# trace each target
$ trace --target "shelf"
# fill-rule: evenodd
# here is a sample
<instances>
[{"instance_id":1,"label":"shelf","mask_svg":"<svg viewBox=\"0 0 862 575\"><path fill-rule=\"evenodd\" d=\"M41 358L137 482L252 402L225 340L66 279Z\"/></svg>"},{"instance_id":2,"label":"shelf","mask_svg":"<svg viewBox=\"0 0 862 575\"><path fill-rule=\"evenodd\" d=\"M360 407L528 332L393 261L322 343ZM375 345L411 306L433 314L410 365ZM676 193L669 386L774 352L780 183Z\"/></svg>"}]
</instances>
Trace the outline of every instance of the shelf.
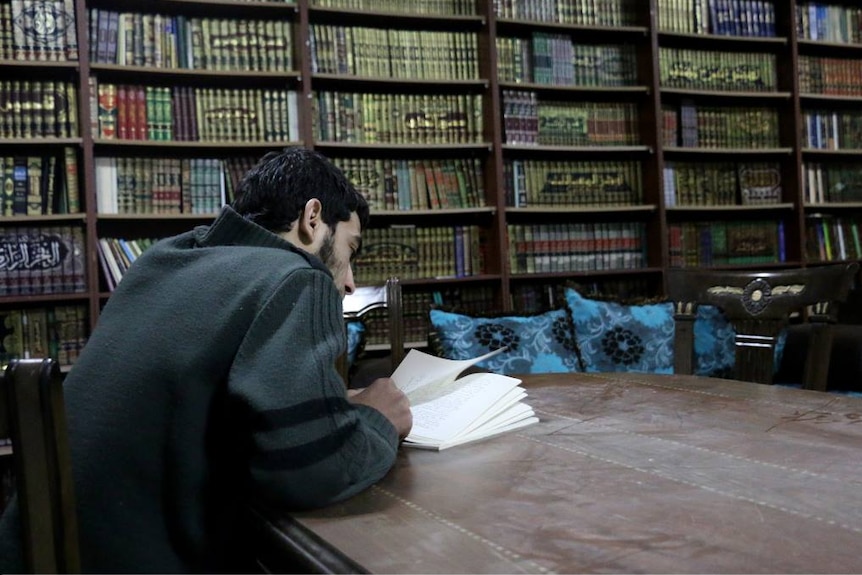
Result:
<instances>
[{"instance_id":1,"label":"shelf","mask_svg":"<svg viewBox=\"0 0 862 575\"><path fill-rule=\"evenodd\" d=\"M103 74L110 77L125 76L134 76L136 82L142 82L141 76L149 81L161 79L172 80L188 80L192 81L205 80L216 80L220 82L232 79L245 82L252 80L264 80L279 81L290 80L299 83L301 76L298 70L272 71L244 70L208 70L177 68L157 68L140 66L98 63L94 63L90 65L90 73Z\"/></svg>"},{"instance_id":2,"label":"shelf","mask_svg":"<svg viewBox=\"0 0 862 575\"><path fill-rule=\"evenodd\" d=\"M251 148L257 150L278 149L286 147L304 145L300 140L295 142L289 141L268 142L252 141L227 141L223 142L201 141L167 141L145 140L93 139L94 146L105 148L109 147L118 148L171 148L197 150L216 149L231 151L235 156L241 152L237 148Z\"/></svg>"},{"instance_id":3,"label":"shelf","mask_svg":"<svg viewBox=\"0 0 862 575\"><path fill-rule=\"evenodd\" d=\"M774 204L740 205L686 205L668 206L664 209L668 212L752 212L775 211L789 211L794 209L794 203L776 203Z\"/></svg>"},{"instance_id":4,"label":"shelf","mask_svg":"<svg viewBox=\"0 0 862 575\"><path fill-rule=\"evenodd\" d=\"M803 148L801 151L804 156L834 156L838 157L843 156L850 156L862 158L862 149L842 149L838 150L830 149L825 149Z\"/></svg>"},{"instance_id":5,"label":"shelf","mask_svg":"<svg viewBox=\"0 0 862 575\"><path fill-rule=\"evenodd\" d=\"M401 92L420 87L433 87L441 92L456 90L460 91L469 90L473 91L484 90L488 88L488 79L462 80L444 80L389 77L369 77L340 74L327 74L313 73L312 80L315 84L315 88L321 87L334 86L340 91L364 87L386 88L388 94L394 91Z\"/></svg>"},{"instance_id":6,"label":"shelf","mask_svg":"<svg viewBox=\"0 0 862 575\"><path fill-rule=\"evenodd\" d=\"M563 34L568 33L578 38L588 38L592 40L600 38L609 43L621 41L625 38L632 39L646 39L649 34L649 28L640 26L594 26L574 24L568 24L544 21L497 18L496 23L499 31L503 36L510 33L521 34L536 31L542 32L559 33Z\"/></svg>"},{"instance_id":7,"label":"shelf","mask_svg":"<svg viewBox=\"0 0 862 575\"><path fill-rule=\"evenodd\" d=\"M521 90L563 95L600 96L606 96L610 95L623 96L633 95L644 96L650 93L649 87L643 86L585 86L563 85L553 85L533 83L509 82L500 82L499 87L504 90Z\"/></svg>"},{"instance_id":8,"label":"shelf","mask_svg":"<svg viewBox=\"0 0 862 575\"><path fill-rule=\"evenodd\" d=\"M772 91L766 92L734 91L706 90L690 89L668 88L662 88L660 92L662 96L671 96L679 98L709 98L720 99L743 100L782 101L790 100L792 96L790 92L776 92Z\"/></svg>"},{"instance_id":9,"label":"shelf","mask_svg":"<svg viewBox=\"0 0 862 575\"><path fill-rule=\"evenodd\" d=\"M438 143L391 143L387 142L371 143L349 143L328 141L315 142L314 147L321 150L358 150L401 151L469 151L471 150L487 152L492 150L492 144L489 142L475 143L436 144Z\"/></svg>"},{"instance_id":10,"label":"shelf","mask_svg":"<svg viewBox=\"0 0 862 575\"><path fill-rule=\"evenodd\" d=\"M858 201L854 202L826 202L813 204L807 203L803 206L806 212L810 211L827 210L831 211L854 210L862 210L862 201Z\"/></svg>"},{"instance_id":11,"label":"shelf","mask_svg":"<svg viewBox=\"0 0 862 575\"><path fill-rule=\"evenodd\" d=\"M732 156L736 157L743 156L789 156L793 152L792 148L694 148L672 147L667 147L663 149L665 154L675 155L702 156L706 157L711 156Z\"/></svg>"},{"instance_id":12,"label":"shelf","mask_svg":"<svg viewBox=\"0 0 862 575\"><path fill-rule=\"evenodd\" d=\"M19 68L27 71L40 70L48 70L77 71L80 65L78 61L40 61L22 60L0 59L0 68L7 68L14 69Z\"/></svg>"},{"instance_id":13,"label":"shelf","mask_svg":"<svg viewBox=\"0 0 862 575\"><path fill-rule=\"evenodd\" d=\"M618 276L625 276L645 274L660 274L664 271L660 268L655 268L650 267L646 268L614 269L603 269L577 270L561 272L548 272L524 274L512 274L511 279L521 281L557 280L569 278L579 278L601 276L609 277Z\"/></svg>"},{"instance_id":14,"label":"shelf","mask_svg":"<svg viewBox=\"0 0 862 575\"><path fill-rule=\"evenodd\" d=\"M347 8L336 8L309 6L309 20L314 24L322 23L327 24L342 24L379 27L383 25L401 28L418 27L425 29L473 29L478 30L487 24L484 16L476 15L418 14L403 12L392 12L372 10L355 10Z\"/></svg>"},{"instance_id":15,"label":"shelf","mask_svg":"<svg viewBox=\"0 0 862 575\"><path fill-rule=\"evenodd\" d=\"M659 30L658 35L658 42L661 47L674 48L694 48L721 51L744 52L776 52L785 48L790 43L786 37L729 36L725 35L684 33L664 31Z\"/></svg>"},{"instance_id":16,"label":"shelf","mask_svg":"<svg viewBox=\"0 0 862 575\"><path fill-rule=\"evenodd\" d=\"M436 217L458 215L458 216L475 215L494 215L497 210L492 207L482 207L480 208L454 208L440 209L418 210L383 210L377 209L373 210L372 215L375 219L379 217L386 218L417 217Z\"/></svg>"},{"instance_id":17,"label":"shelf","mask_svg":"<svg viewBox=\"0 0 862 575\"><path fill-rule=\"evenodd\" d=\"M115 221L130 220L135 221L144 220L159 221L182 220L204 220L211 221L218 215L217 213L203 214L169 214L148 213L144 214L97 214L96 219L102 221Z\"/></svg>"},{"instance_id":18,"label":"shelf","mask_svg":"<svg viewBox=\"0 0 862 575\"><path fill-rule=\"evenodd\" d=\"M89 299L89 292L85 293L63 293L41 294L33 294L31 295L25 294L10 296L0 296L0 305L12 305L40 303L78 303L87 302Z\"/></svg>"},{"instance_id":19,"label":"shelf","mask_svg":"<svg viewBox=\"0 0 862 575\"><path fill-rule=\"evenodd\" d=\"M804 93L800 93L800 101L804 104L815 104L822 103L827 104L832 103L839 104L843 103L859 105L862 100L862 88L860 88L860 94L855 96L843 95Z\"/></svg>"},{"instance_id":20,"label":"shelf","mask_svg":"<svg viewBox=\"0 0 862 575\"><path fill-rule=\"evenodd\" d=\"M529 154L563 154L594 155L599 154L628 155L635 154L644 155L652 153L652 149L648 146L558 146L519 144L503 144L501 147L504 152L515 152Z\"/></svg>"},{"instance_id":21,"label":"shelf","mask_svg":"<svg viewBox=\"0 0 862 575\"><path fill-rule=\"evenodd\" d=\"M56 222L78 222L84 224L88 216L84 213L77 213L75 214L34 215L22 215L4 216L0 217L0 221L4 223L38 223L40 224Z\"/></svg>"},{"instance_id":22,"label":"shelf","mask_svg":"<svg viewBox=\"0 0 862 575\"><path fill-rule=\"evenodd\" d=\"M555 214L564 213L571 214L590 213L597 214L601 213L610 214L643 213L652 213L657 211L658 206L649 204L643 205L619 206L548 206L522 207L506 207L506 214Z\"/></svg>"},{"instance_id":23,"label":"shelf","mask_svg":"<svg viewBox=\"0 0 862 575\"><path fill-rule=\"evenodd\" d=\"M0 138L0 146L25 146L29 147L44 146L82 146L82 138L67 138L35 137L33 138Z\"/></svg>"}]
</instances>

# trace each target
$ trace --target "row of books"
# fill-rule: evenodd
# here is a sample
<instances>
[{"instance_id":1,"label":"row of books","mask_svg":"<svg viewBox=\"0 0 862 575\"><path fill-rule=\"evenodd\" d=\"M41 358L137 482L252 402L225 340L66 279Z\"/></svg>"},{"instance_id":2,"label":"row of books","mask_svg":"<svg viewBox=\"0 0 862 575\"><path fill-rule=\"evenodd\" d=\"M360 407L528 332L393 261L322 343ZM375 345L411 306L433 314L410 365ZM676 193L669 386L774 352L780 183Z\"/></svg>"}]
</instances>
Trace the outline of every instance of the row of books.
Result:
<instances>
[{"instance_id":1,"label":"row of books","mask_svg":"<svg viewBox=\"0 0 862 575\"><path fill-rule=\"evenodd\" d=\"M158 239L128 239L103 237L98 239L97 254L104 279L109 291L113 292L133 262L148 248L155 243Z\"/></svg>"},{"instance_id":2,"label":"row of books","mask_svg":"<svg viewBox=\"0 0 862 575\"><path fill-rule=\"evenodd\" d=\"M478 35L474 32L461 32L372 28L315 24L311 26L310 40L312 72L372 77L453 80L479 79L478 60Z\"/></svg>"},{"instance_id":3,"label":"row of books","mask_svg":"<svg viewBox=\"0 0 862 575\"><path fill-rule=\"evenodd\" d=\"M249 89L222 89L178 86L168 87L98 83L95 77L91 77L91 112L96 113L97 123L92 126L96 138L126 140L244 142L252 141L281 142L298 140L298 113L297 92L290 90Z\"/></svg>"},{"instance_id":4,"label":"row of books","mask_svg":"<svg viewBox=\"0 0 862 575\"><path fill-rule=\"evenodd\" d=\"M845 110L841 111L829 110L802 110L802 135L803 145L808 148L815 149L841 150L846 149L862 149L862 112L855 110Z\"/></svg>"},{"instance_id":5,"label":"row of books","mask_svg":"<svg viewBox=\"0 0 862 575\"><path fill-rule=\"evenodd\" d=\"M60 81L14 80L0 80L0 101L2 108L0 115L0 138L38 138L49 137L70 138L79 136L77 88L73 83Z\"/></svg>"},{"instance_id":6,"label":"row of books","mask_svg":"<svg viewBox=\"0 0 862 575\"><path fill-rule=\"evenodd\" d=\"M12 360L19 359L49 357L54 358L62 366L69 366L74 364L86 342L88 330L87 309L82 305L57 305L59 306L36 307L21 309L0 309L0 365L5 365Z\"/></svg>"},{"instance_id":7,"label":"row of books","mask_svg":"<svg viewBox=\"0 0 862 575\"><path fill-rule=\"evenodd\" d=\"M637 25L637 8L639 0L493 0L494 11L497 18L506 19L528 20L566 24L616 27Z\"/></svg>"},{"instance_id":8,"label":"row of books","mask_svg":"<svg viewBox=\"0 0 862 575\"><path fill-rule=\"evenodd\" d=\"M779 164L764 162L747 163L727 162L666 162L664 166L663 179L664 202L666 207L681 206L712 206L776 204L782 200L781 175Z\"/></svg>"},{"instance_id":9,"label":"row of books","mask_svg":"<svg viewBox=\"0 0 862 575\"><path fill-rule=\"evenodd\" d=\"M79 226L9 226L0 228L0 296L35 295L61 293L81 293L86 291L86 270L84 230Z\"/></svg>"},{"instance_id":10,"label":"row of books","mask_svg":"<svg viewBox=\"0 0 862 575\"><path fill-rule=\"evenodd\" d=\"M332 158L333 163L340 168L355 187L366 199L373 210L395 210L400 211L459 208L477 208L485 205L483 177L481 162L476 158L465 158L430 160L354 158Z\"/></svg>"},{"instance_id":11,"label":"row of books","mask_svg":"<svg viewBox=\"0 0 862 575\"><path fill-rule=\"evenodd\" d=\"M510 270L514 274L633 269L645 267L646 249L645 225L640 222L591 222L587 223L576 223L513 225L507 226Z\"/></svg>"},{"instance_id":12,"label":"row of books","mask_svg":"<svg viewBox=\"0 0 862 575\"><path fill-rule=\"evenodd\" d=\"M762 92L775 90L777 85L776 62L776 54L757 52L727 52L659 47L659 73L660 85L665 88L704 90Z\"/></svg>"},{"instance_id":13,"label":"row of books","mask_svg":"<svg viewBox=\"0 0 862 575\"><path fill-rule=\"evenodd\" d=\"M478 94L389 94L321 91L313 93L313 132L316 140L358 143L376 143L380 142L429 144L480 143L483 138L483 115L482 96Z\"/></svg>"},{"instance_id":14,"label":"row of books","mask_svg":"<svg viewBox=\"0 0 862 575\"><path fill-rule=\"evenodd\" d=\"M662 136L665 145L693 148L770 148L779 146L779 115L775 109L763 107L729 107L699 106L687 100L678 107L666 105L662 107Z\"/></svg>"},{"instance_id":15,"label":"row of books","mask_svg":"<svg viewBox=\"0 0 862 575\"><path fill-rule=\"evenodd\" d=\"M710 34L726 36L757 37L772 37L776 36L774 3L770 0L658 0L658 28L663 31L694 34Z\"/></svg>"},{"instance_id":16,"label":"row of books","mask_svg":"<svg viewBox=\"0 0 862 575\"><path fill-rule=\"evenodd\" d=\"M0 59L12 59L26 61L78 61L78 46L74 0L11 0L0 5Z\"/></svg>"},{"instance_id":17,"label":"row of books","mask_svg":"<svg viewBox=\"0 0 862 575\"><path fill-rule=\"evenodd\" d=\"M96 157L95 162L96 186L96 205L98 214L216 214L224 204L232 200L233 187L240 176L240 171L248 169L248 164L240 159L120 157Z\"/></svg>"},{"instance_id":18,"label":"row of books","mask_svg":"<svg viewBox=\"0 0 862 575\"><path fill-rule=\"evenodd\" d=\"M476 14L475 0L424 0L420 2L405 2L401 0L311 0L311 7L336 8L359 11L370 11L400 13L415 15L460 15L467 16Z\"/></svg>"},{"instance_id":19,"label":"row of books","mask_svg":"<svg viewBox=\"0 0 862 575\"><path fill-rule=\"evenodd\" d=\"M862 96L862 59L834 58L800 55L797 70L799 78L799 89L801 93L847 96Z\"/></svg>"},{"instance_id":20,"label":"row of books","mask_svg":"<svg viewBox=\"0 0 862 575\"><path fill-rule=\"evenodd\" d=\"M806 217L806 254L809 261L862 260L862 242L860 242L860 227L862 223L858 217L851 218L826 214L811 214Z\"/></svg>"},{"instance_id":21,"label":"row of books","mask_svg":"<svg viewBox=\"0 0 862 575\"><path fill-rule=\"evenodd\" d=\"M643 203L642 168L641 162L631 161L573 161L507 160L504 164L504 184L507 206L518 207L552 206L556 207L573 206L633 206Z\"/></svg>"},{"instance_id":22,"label":"row of books","mask_svg":"<svg viewBox=\"0 0 862 575\"><path fill-rule=\"evenodd\" d=\"M207 70L284 71L293 69L292 23L288 20L263 20L200 18L176 15L124 12L90 8L89 13L90 62L142 66L153 68L174 68Z\"/></svg>"},{"instance_id":23,"label":"row of books","mask_svg":"<svg viewBox=\"0 0 862 575\"><path fill-rule=\"evenodd\" d=\"M60 152L51 155L35 156L10 156L0 157L0 180L4 184L0 195L0 215L6 216L67 214L80 213L81 209L78 177L77 156L74 148L66 147Z\"/></svg>"},{"instance_id":24,"label":"row of books","mask_svg":"<svg viewBox=\"0 0 862 575\"><path fill-rule=\"evenodd\" d=\"M496 40L498 78L502 82L533 83L553 85L603 86L629 86L637 84L637 67L635 46L627 44L573 44L571 36L534 32L530 38L508 37L498 36Z\"/></svg>"},{"instance_id":25,"label":"row of books","mask_svg":"<svg viewBox=\"0 0 862 575\"><path fill-rule=\"evenodd\" d=\"M363 233L363 248L353 265L357 283L362 284L382 283L389 276L396 275L403 279L462 277L477 275L484 272L484 256L482 250L482 232L478 226L419 227L413 225L400 225L384 228L371 228Z\"/></svg>"},{"instance_id":26,"label":"row of books","mask_svg":"<svg viewBox=\"0 0 862 575\"><path fill-rule=\"evenodd\" d=\"M798 38L825 42L858 44L862 43L862 8L840 5L831 5L821 2L799 2L796 6L796 32Z\"/></svg>"},{"instance_id":27,"label":"row of books","mask_svg":"<svg viewBox=\"0 0 862 575\"><path fill-rule=\"evenodd\" d=\"M807 204L854 202L862 202L862 164L847 162L835 163L803 162L802 175L803 195Z\"/></svg>"},{"instance_id":28,"label":"row of books","mask_svg":"<svg viewBox=\"0 0 862 575\"><path fill-rule=\"evenodd\" d=\"M512 144L563 146L608 146L635 145L639 143L638 114L636 105L631 103L571 101L564 102L540 101L535 92L512 90L503 90L503 115L505 143Z\"/></svg>"},{"instance_id":29,"label":"row of books","mask_svg":"<svg viewBox=\"0 0 862 575\"><path fill-rule=\"evenodd\" d=\"M717 221L672 223L668 225L670 267L704 267L726 265L743 265L784 262L786 257L784 221Z\"/></svg>"}]
</instances>

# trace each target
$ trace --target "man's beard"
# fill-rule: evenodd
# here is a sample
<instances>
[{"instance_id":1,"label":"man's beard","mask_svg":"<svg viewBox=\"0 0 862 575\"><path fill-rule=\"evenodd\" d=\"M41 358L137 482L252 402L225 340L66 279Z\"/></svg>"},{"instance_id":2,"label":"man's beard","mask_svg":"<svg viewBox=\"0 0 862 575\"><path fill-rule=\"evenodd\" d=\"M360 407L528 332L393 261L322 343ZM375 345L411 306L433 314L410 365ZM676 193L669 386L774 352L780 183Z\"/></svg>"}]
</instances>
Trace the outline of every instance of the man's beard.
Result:
<instances>
[{"instance_id":1,"label":"man's beard","mask_svg":"<svg viewBox=\"0 0 862 575\"><path fill-rule=\"evenodd\" d=\"M333 276L337 281L341 274L343 266L336 259L334 251L334 232L329 231L317 253L318 258L321 259L325 266L329 269Z\"/></svg>"}]
</instances>

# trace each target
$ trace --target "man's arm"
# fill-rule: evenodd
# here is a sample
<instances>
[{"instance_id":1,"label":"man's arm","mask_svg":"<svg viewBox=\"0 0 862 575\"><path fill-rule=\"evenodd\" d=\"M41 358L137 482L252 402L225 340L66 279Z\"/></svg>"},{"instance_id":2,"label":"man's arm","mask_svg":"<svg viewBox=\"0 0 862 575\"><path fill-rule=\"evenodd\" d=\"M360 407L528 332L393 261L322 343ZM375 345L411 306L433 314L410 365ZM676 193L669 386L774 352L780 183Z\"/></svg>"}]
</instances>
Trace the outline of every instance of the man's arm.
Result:
<instances>
[{"instance_id":1,"label":"man's arm","mask_svg":"<svg viewBox=\"0 0 862 575\"><path fill-rule=\"evenodd\" d=\"M395 405L395 412L404 412L394 392L385 400L355 403L348 400L344 385L335 368L335 360L343 351L345 343L338 294L329 276L319 270L302 269L293 273L265 302L248 332L235 358L229 382L232 394L249 409L249 428L242 431L251 435L250 472L258 495L272 504L296 509L323 506L356 494L381 479L394 462L400 435L404 430L403 413L398 428L381 410L384 404Z\"/></svg>"}]
</instances>

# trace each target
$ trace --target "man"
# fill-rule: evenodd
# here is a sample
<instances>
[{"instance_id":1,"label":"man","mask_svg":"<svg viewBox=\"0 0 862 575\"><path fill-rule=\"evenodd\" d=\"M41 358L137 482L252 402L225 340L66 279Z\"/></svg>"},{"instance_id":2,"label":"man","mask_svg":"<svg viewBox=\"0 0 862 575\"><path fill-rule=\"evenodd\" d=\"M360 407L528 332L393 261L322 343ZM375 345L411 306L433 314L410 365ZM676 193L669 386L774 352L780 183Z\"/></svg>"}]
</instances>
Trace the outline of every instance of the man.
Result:
<instances>
[{"instance_id":1,"label":"man","mask_svg":"<svg viewBox=\"0 0 862 575\"><path fill-rule=\"evenodd\" d=\"M355 288L350 259L358 252L369 214L367 203L332 164L316 152L295 148L268 154L243 179L232 207L225 207L214 223L157 243L136 261L108 302L85 349L65 382L84 572L171 572L240 570L242 566L240 511L251 498L285 509L319 507L350 497L379 480L393 464L398 444L413 425L407 399L387 377L348 397L334 360L346 349L340 299ZM0 537L8 545L18 519L15 512L4 514ZM0 542L0 572L10 572L8 548Z\"/></svg>"}]
</instances>

